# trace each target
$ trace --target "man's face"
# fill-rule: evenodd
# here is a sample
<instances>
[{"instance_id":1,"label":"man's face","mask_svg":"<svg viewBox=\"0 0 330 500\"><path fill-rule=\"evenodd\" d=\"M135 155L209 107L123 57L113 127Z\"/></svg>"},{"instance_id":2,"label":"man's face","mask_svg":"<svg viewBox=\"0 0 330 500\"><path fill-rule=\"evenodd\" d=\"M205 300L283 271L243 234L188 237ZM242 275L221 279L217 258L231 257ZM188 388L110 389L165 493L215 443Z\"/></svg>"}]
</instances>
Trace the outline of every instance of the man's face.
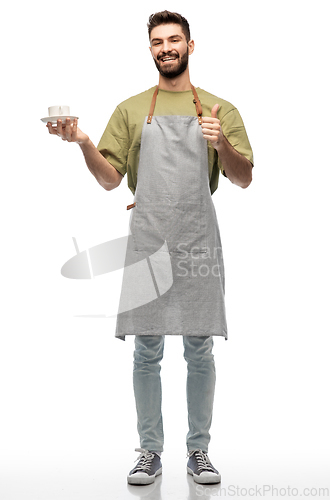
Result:
<instances>
[{"instance_id":1,"label":"man's face","mask_svg":"<svg viewBox=\"0 0 330 500\"><path fill-rule=\"evenodd\" d=\"M194 46L194 41L187 42L180 25L176 24L164 24L156 27L150 32L150 48L156 67L162 76L168 78L175 78L184 72L188 65L188 57L193 52Z\"/></svg>"}]
</instances>

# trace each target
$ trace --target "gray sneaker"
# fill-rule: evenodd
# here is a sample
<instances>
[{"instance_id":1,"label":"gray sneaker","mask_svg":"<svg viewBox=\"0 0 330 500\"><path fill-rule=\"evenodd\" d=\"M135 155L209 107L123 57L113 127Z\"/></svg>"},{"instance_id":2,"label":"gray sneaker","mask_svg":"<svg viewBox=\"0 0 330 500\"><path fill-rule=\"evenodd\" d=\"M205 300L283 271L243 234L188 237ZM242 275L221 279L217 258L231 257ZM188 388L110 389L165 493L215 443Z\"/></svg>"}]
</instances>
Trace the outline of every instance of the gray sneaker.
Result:
<instances>
[{"instance_id":1,"label":"gray sneaker","mask_svg":"<svg viewBox=\"0 0 330 500\"><path fill-rule=\"evenodd\" d=\"M160 457L157 453L153 451L149 451L141 448L137 448L134 450L141 453L137 460L138 460L137 465L128 473L127 480L129 484L140 485L145 485L153 483L155 481L155 477L162 473L162 466L161 462Z\"/></svg>"},{"instance_id":2,"label":"gray sneaker","mask_svg":"<svg viewBox=\"0 0 330 500\"><path fill-rule=\"evenodd\" d=\"M204 452L200 449L188 452L187 456L189 459L187 465L187 473L191 474L195 482L202 484L212 484L221 482L221 477L219 473L213 466L210 461L206 452Z\"/></svg>"}]
</instances>

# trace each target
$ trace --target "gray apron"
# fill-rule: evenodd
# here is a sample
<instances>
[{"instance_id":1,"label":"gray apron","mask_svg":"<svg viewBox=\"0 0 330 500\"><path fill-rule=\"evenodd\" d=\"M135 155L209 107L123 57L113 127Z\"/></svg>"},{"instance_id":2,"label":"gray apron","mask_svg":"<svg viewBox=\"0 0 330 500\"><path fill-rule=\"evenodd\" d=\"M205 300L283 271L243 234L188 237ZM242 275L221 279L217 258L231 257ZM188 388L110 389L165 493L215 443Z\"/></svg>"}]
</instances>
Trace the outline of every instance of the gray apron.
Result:
<instances>
[{"instance_id":1,"label":"gray apron","mask_svg":"<svg viewBox=\"0 0 330 500\"><path fill-rule=\"evenodd\" d=\"M198 116L152 116L158 91L157 86L149 114L144 123L141 139L140 157L134 203L129 208L133 208L130 219L130 235L128 240L120 301L115 336L125 341L125 335L177 335L200 336L224 336L227 340L227 330L224 297L224 269L219 229L209 185L207 142L202 136L201 123L202 109L195 88L192 87Z\"/></svg>"}]
</instances>

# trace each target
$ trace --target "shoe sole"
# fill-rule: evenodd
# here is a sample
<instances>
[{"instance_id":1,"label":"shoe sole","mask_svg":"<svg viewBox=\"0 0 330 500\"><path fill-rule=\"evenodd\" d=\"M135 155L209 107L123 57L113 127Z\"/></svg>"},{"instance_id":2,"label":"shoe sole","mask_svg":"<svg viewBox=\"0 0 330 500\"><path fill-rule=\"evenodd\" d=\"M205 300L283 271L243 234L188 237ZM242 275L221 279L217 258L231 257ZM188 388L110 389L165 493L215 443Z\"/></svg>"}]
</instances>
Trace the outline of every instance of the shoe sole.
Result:
<instances>
[{"instance_id":1,"label":"shoe sole","mask_svg":"<svg viewBox=\"0 0 330 500\"><path fill-rule=\"evenodd\" d=\"M144 485L151 484L155 481L155 477L161 474L162 474L162 468L159 468L154 475L150 476L139 473L134 474L131 476L127 476L127 480L129 484L138 485Z\"/></svg>"},{"instance_id":2,"label":"shoe sole","mask_svg":"<svg viewBox=\"0 0 330 500\"><path fill-rule=\"evenodd\" d=\"M192 470L187 466L187 473L193 476L193 478L196 483L203 484L213 484L220 483L221 481L221 477L219 473L219 475L212 473L211 472L209 476L203 475L205 476L201 476L194 474Z\"/></svg>"}]
</instances>

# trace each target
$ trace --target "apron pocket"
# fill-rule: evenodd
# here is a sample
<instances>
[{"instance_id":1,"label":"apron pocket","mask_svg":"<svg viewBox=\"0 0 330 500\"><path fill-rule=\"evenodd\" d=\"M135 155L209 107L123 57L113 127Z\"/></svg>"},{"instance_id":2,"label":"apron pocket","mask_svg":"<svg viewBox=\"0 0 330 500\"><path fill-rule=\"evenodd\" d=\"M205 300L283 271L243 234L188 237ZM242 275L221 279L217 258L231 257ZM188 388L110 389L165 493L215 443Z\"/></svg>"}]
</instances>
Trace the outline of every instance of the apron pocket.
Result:
<instances>
[{"instance_id":1,"label":"apron pocket","mask_svg":"<svg viewBox=\"0 0 330 500\"><path fill-rule=\"evenodd\" d=\"M163 245L166 239L168 223L168 209L165 207L152 202L138 202L133 210L134 210L131 221L131 231L134 243L134 249L137 251L146 251L148 255L157 252Z\"/></svg>"},{"instance_id":2,"label":"apron pocket","mask_svg":"<svg viewBox=\"0 0 330 500\"><path fill-rule=\"evenodd\" d=\"M196 202L178 202L173 207L172 211L171 224L169 232L169 250L175 253L205 253L207 250L206 225L206 209L205 204Z\"/></svg>"},{"instance_id":3,"label":"apron pocket","mask_svg":"<svg viewBox=\"0 0 330 500\"><path fill-rule=\"evenodd\" d=\"M134 243L134 251L145 251L149 255L159 250L166 240L169 253L194 253L206 253L207 249L206 224L206 209L205 204L196 202L178 202L170 205L160 204L153 202L140 201L135 206L131 221L131 231Z\"/></svg>"}]
</instances>

